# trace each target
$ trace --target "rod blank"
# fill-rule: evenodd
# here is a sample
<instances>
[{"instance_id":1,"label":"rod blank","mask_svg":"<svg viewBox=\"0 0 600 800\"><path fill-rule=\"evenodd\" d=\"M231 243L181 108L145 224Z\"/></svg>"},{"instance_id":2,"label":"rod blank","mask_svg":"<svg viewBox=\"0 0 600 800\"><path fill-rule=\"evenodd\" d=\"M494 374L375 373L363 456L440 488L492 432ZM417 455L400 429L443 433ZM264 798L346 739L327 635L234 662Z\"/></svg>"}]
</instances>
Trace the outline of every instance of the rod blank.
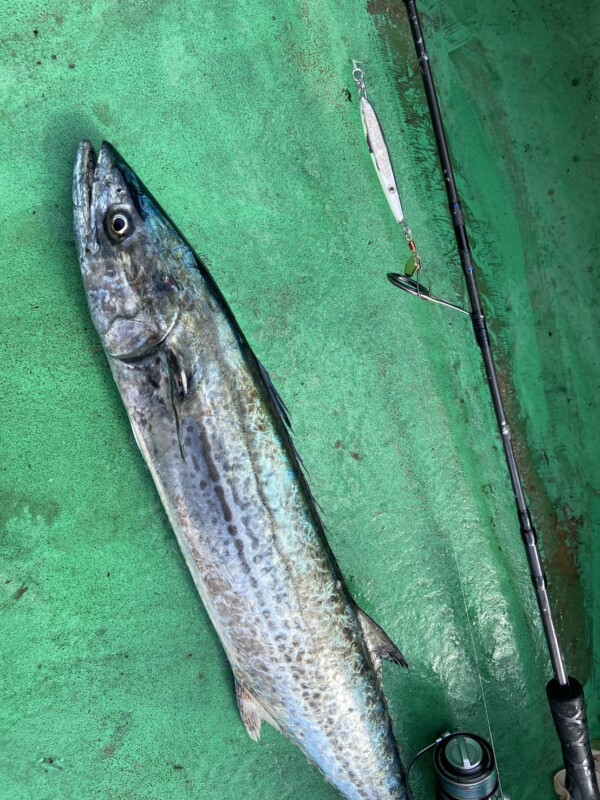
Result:
<instances>
[{"instance_id":1,"label":"rod blank","mask_svg":"<svg viewBox=\"0 0 600 800\"><path fill-rule=\"evenodd\" d=\"M408 15L424 85L446 189L460 260L468 291L471 308L471 317L476 341L481 351L490 393L503 446L516 503L521 532L525 547L531 575L543 624L555 678L561 686L566 686L568 682L551 609L535 531L525 497L501 394L486 323L478 290L467 233L456 185L435 88L415 0L404 0Z\"/></svg>"}]
</instances>

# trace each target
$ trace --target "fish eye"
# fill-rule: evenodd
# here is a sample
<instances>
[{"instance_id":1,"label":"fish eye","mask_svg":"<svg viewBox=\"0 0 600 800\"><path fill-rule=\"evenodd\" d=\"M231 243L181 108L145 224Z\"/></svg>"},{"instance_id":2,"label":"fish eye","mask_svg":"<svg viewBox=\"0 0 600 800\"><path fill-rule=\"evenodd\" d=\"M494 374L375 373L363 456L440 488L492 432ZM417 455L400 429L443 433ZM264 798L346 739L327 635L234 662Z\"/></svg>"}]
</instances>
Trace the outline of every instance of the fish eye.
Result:
<instances>
[{"instance_id":1,"label":"fish eye","mask_svg":"<svg viewBox=\"0 0 600 800\"><path fill-rule=\"evenodd\" d=\"M107 226L109 235L115 240L120 241L126 238L133 230L133 224L131 219L127 212L123 210L119 210L108 215Z\"/></svg>"}]
</instances>

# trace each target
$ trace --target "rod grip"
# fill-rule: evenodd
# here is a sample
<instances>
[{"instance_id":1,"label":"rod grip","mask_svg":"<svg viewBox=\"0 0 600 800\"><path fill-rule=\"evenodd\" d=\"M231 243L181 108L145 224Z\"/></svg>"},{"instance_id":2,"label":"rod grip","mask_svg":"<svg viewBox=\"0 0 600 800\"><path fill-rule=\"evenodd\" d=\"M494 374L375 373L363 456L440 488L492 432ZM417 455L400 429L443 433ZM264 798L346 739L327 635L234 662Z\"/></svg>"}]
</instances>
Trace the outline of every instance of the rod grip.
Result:
<instances>
[{"instance_id":1,"label":"rod grip","mask_svg":"<svg viewBox=\"0 0 600 800\"><path fill-rule=\"evenodd\" d=\"M566 788L573 800L600 800L600 796L588 733L584 695L582 685L575 679L570 676L568 686L561 686L554 678L547 684L546 689L551 711L560 742L566 771Z\"/></svg>"}]
</instances>

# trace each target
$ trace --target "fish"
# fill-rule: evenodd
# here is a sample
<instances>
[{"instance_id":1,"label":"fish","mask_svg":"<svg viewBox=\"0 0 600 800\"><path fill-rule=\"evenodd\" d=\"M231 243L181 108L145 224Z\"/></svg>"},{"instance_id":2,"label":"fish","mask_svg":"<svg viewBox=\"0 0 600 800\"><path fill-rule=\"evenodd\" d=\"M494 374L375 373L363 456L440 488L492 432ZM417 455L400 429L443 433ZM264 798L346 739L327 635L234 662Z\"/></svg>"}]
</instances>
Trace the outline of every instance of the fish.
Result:
<instances>
[{"instance_id":1,"label":"fish","mask_svg":"<svg viewBox=\"0 0 600 800\"><path fill-rule=\"evenodd\" d=\"M73 181L75 242L89 309L126 410L137 443L152 476L192 578L231 665L239 714L250 737L257 741L264 721L290 739L347 800L406 800L404 772L382 688L381 663L384 659L406 667L404 656L379 625L358 607L349 593L326 537L325 529L292 438L288 413L264 366L258 360L208 270L125 161L109 143L103 142L97 154L89 141L78 146Z\"/></svg>"}]
</instances>

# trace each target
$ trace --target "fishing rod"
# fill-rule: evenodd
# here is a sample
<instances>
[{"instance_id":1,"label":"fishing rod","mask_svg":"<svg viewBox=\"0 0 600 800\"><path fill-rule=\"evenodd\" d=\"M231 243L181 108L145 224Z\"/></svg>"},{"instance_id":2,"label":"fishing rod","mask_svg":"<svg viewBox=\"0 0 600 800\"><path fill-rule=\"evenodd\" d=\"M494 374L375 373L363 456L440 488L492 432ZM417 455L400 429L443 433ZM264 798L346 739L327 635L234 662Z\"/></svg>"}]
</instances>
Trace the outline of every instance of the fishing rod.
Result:
<instances>
[{"instance_id":1,"label":"fishing rod","mask_svg":"<svg viewBox=\"0 0 600 800\"><path fill-rule=\"evenodd\" d=\"M404 0L422 77L443 176L460 261L467 287L471 309L470 314L476 342L481 351L491 398L501 438L514 495L521 532L554 675L545 688L560 743L566 772L566 789L574 800L600 800L600 796L590 744L583 689L577 680L567 674L556 630L535 530L525 496L500 389L485 318L476 279L466 228L456 184L423 32L415 0ZM418 269L412 274L387 276L396 286L428 301L441 302L420 286Z\"/></svg>"}]
</instances>

